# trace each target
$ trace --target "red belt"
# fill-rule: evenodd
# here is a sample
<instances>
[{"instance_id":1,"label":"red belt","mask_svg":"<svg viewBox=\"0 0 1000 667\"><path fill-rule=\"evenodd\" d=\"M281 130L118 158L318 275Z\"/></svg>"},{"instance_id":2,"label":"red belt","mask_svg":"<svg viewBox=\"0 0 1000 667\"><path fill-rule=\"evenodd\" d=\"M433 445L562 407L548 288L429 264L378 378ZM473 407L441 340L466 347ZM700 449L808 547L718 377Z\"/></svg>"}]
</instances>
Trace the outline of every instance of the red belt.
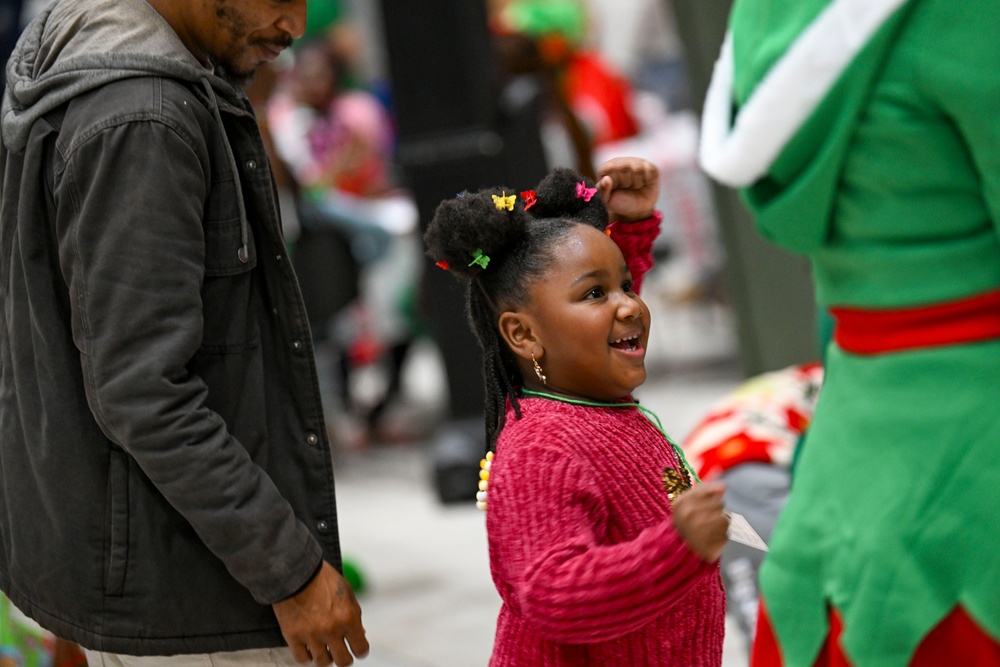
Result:
<instances>
[{"instance_id":1,"label":"red belt","mask_svg":"<svg viewBox=\"0 0 1000 667\"><path fill-rule=\"evenodd\" d=\"M833 337L838 346L848 352L858 354L874 354L911 349L959 344L1000 338L1000 289L965 299L922 307L882 310L846 308L831 308L831 313L836 321Z\"/></svg>"}]
</instances>

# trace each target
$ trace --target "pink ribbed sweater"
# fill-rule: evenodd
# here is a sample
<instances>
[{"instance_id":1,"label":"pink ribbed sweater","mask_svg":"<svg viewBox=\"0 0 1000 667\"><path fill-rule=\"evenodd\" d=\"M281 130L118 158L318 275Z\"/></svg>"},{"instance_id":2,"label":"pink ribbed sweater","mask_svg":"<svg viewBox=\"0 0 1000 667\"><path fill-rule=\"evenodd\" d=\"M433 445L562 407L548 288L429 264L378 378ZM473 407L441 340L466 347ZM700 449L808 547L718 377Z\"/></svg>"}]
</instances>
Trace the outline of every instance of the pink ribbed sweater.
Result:
<instances>
[{"instance_id":1,"label":"pink ribbed sweater","mask_svg":"<svg viewBox=\"0 0 1000 667\"><path fill-rule=\"evenodd\" d=\"M544 667L598 665L611 667L720 666L722 658L725 603L718 565L706 563L689 549L672 525L670 505L662 485L663 468L680 465L671 446L653 424L634 407L602 408L578 406L542 398L523 398L521 420L508 408L506 425L499 437L489 479L487 525L492 576L503 603L499 616L491 667Z\"/></svg>"}]
</instances>

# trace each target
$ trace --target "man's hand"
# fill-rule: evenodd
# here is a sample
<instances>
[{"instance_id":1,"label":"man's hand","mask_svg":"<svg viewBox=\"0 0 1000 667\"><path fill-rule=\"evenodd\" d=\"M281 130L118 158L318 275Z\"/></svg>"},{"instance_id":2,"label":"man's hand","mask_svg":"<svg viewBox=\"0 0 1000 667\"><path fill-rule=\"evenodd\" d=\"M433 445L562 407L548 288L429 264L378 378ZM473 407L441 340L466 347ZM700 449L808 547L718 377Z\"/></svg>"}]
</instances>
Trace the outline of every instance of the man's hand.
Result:
<instances>
[{"instance_id":1,"label":"man's hand","mask_svg":"<svg viewBox=\"0 0 1000 667\"><path fill-rule=\"evenodd\" d=\"M318 667L326 667L333 662L339 667L345 667L354 663L354 656L362 658L368 654L369 646L361 620L361 609L350 586L330 564L324 561L319 572L307 586L295 596L274 604L273 608L283 635L291 650L294 658L302 664L311 661Z\"/></svg>"},{"instance_id":2,"label":"man's hand","mask_svg":"<svg viewBox=\"0 0 1000 667\"><path fill-rule=\"evenodd\" d=\"M644 220L652 215L659 193L659 175L657 167L649 161L639 158L625 158L610 159L599 166L597 176L597 187L607 206L611 220L632 221Z\"/></svg>"}]
</instances>

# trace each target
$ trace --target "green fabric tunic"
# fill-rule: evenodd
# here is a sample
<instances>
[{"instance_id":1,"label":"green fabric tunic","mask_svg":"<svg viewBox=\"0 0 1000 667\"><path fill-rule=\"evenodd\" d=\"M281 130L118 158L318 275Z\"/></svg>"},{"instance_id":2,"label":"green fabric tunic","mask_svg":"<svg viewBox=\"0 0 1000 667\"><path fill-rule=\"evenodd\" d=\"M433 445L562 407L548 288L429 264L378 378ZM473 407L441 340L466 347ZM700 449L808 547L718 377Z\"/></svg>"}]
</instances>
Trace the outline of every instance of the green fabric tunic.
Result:
<instances>
[{"instance_id":1,"label":"green fabric tunic","mask_svg":"<svg viewBox=\"0 0 1000 667\"><path fill-rule=\"evenodd\" d=\"M843 649L857 667L895 667L906 665L924 635L960 603L994 639L1000 634L1000 340L868 356L852 355L832 345L828 351L825 385L796 472L790 500L778 522L761 576L763 597L788 666L811 665L826 637L829 605L844 617ZM880 28L763 177L743 192L763 234L777 243L807 254L812 262L818 300L824 306L892 308L948 301L1000 288L1000 3L995 0L911 0ZM744 104L787 48L828 2L809 0L737 0L731 18L735 60L734 89L737 103Z\"/></svg>"}]
</instances>

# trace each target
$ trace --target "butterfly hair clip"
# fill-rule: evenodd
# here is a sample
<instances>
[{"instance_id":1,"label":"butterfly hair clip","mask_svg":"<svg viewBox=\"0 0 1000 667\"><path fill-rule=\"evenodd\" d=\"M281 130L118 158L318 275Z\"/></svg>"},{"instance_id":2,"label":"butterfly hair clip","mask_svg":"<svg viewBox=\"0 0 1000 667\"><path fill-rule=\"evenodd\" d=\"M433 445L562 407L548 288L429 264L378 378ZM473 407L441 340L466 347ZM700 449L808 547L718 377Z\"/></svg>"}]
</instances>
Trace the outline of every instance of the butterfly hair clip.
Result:
<instances>
[{"instance_id":1,"label":"butterfly hair clip","mask_svg":"<svg viewBox=\"0 0 1000 667\"><path fill-rule=\"evenodd\" d=\"M493 202L497 209L501 210L505 209L509 211L513 210L516 199L516 195L506 196L505 191L500 195L502 196L492 195Z\"/></svg>"},{"instance_id":2,"label":"butterfly hair clip","mask_svg":"<svg viewBox=\"0 0 1000 667\"><path fill-rule=\"evenodd\" d=\"M520 193L520 195L524 201L524 208L526 211L530 208L537 203L537 193L533 190L528 190Z\"/></svg>"},{"instance_id":3,"label":"butterfly hair clip","mask_svg":"<svg viewBox=\"0 0 1000 667\"><path fill-rule=\"evenodd\" d=\"M470 267L477 265L481 267L482 269L486 269L490 260L489 256L484 254L481 249L477 249L472 253L473 259L468 265Z\"/></svg>"},{"instance_id":4,"label":"butterfly hair clip","mask_svg":"<svg viewBox=\"0 0 1000 667\"><path fill-rule=\"evenodd\" d=\"M597 192L597 188L588 188L584 182L576 182L576 197L581 198L586 202L590 202L593 196Z\"/></svg>"}]
</instances>

